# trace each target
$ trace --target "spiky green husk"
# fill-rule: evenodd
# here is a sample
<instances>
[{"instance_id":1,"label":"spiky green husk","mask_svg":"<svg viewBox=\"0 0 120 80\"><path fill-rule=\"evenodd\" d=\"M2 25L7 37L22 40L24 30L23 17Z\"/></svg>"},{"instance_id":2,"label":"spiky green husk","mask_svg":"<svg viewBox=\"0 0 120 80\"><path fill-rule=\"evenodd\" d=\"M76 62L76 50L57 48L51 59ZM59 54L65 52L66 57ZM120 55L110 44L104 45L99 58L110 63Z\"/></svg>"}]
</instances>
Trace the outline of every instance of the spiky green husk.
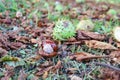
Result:
<instances>
[{"instance_id":1,"label":"spiky green husk","mask_svg":"<svg viewBox=\"0 0 120 80\"><path fill-rule=\"evenodd\" d=\"M70 38L74 36L75 36L75 28L71 22L67 20L61 19L63 20L58 20L55 24L55 26L53 30L53 38L56 40L60 40L60 41L69 39Z\"/></svg>"}]
</instances>

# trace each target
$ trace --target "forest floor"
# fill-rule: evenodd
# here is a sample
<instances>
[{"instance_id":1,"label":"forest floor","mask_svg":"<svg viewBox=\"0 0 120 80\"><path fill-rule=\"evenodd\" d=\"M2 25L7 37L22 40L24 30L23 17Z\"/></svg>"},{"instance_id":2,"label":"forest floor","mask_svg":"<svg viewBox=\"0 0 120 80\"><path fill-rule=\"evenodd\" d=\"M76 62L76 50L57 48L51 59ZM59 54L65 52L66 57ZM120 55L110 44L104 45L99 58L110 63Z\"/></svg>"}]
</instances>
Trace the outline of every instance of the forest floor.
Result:
<instances>
[{"instance_id":1,"label":"forest floor","mask_svg":"<svg viewBox=\"0 0 120 80\"><path fill-rule=\"evenodd\" d=\"M0 0L0 80L120 80L120 34L120 0ZM62 38L62 33L69 35L71 34L65 33L64 28L67 29L70 23L64 22L63 25L56 23L64 20L72 23L75 30L74 36L67 38L68 39ZM59 33L54 31L56 26L64 26L62 31ZM56 38L53 36L56 35ZM70 30L71 32L71 27Z\"/></svg>"}]
</instances>

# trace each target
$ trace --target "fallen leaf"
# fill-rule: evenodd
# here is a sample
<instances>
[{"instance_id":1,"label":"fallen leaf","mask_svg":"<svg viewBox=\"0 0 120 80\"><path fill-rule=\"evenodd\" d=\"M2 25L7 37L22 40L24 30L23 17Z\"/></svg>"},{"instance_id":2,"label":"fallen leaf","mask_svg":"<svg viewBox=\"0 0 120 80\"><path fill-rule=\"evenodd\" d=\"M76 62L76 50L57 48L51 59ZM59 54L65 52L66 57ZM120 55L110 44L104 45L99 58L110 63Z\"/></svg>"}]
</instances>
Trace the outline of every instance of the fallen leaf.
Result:
<instances>
[{"instance_id":1,"label":"fallen leaf","mask_svg":"<svg viewBox=\"0 0 120 80\"><path fill-rule=\"evenodd\" d=\"M26 80L27 76L27 75L24 70L20 70L19 77L18 75L18 80Z\"/></svg>"},{"instance_id":2,"label":"fallen leaf","mask_svg":"<svg viewBox=\"0 0 120 80\"><path fill-rule=\"evenodd\" d=\"M75 71L76 73L78 69L76 68L67 68L66 72L67 70L67 74L75 74Z\"/></svg>"},{"instance_id":3,"label":"fallen leaf","mask_svg":"<svg viewBox=\"0 0 120 80\"><path fill-rule=\"evenodd\" d=\"M0 48L0 55L1 57L7 54L9 52L5 50L6 49Z\"/></svg>"},{"instance_id":4,"label":"fallen leaf","mask_svg":"<svg viewBox=\"0 0 120 80\"><path fill-rule=\"evenodd\" d=\"M2 49L11 50L11 49L14 50L20 48L26 47L25 46L23 43L19 42L14 42L15 38L16 40L17 34L16 32L10 32L3 34L5 33L0 32L0 37L1 35L0 40L0 47L4 48Z\"/></svg>"},{"instance_id":5,"label":"fallen leaf","mask_svg":"<svg viewBox=\"0 0 120 80\"><path fill-rule=\"evenodd\" d=\"M78 61L87 61L91 59L104 58L108 58L110 56L101 56L93 55L89 53L85 52L78 52L80 53L76 53L69 56L70 59L74 59Z\"/></svg>"},{"instance_id":6,"label":"fallen leaf","mask_svg":"<svg viewBox=\"0 0 120 80\"><path fill-rule=\"evenodd\" d=\"M89 39L92 40L90 39L95 40L104 40L105 39L105 35L100 34L93 32L86 31L80 30L78 30L77 33L77 39L80 40L84 40L82 39L87 40Z\"/></svg>"},{"instance_id":7,"label":"fallen leaf","mask_svg":"<svg viewBox=\"0 0 120 80\"><path fill-rule=\"evenodd\" d=\"M101 74L99 75L100 79L105 80L120 80L120 72L117 72L108 68L103 68L100 70Z\"/></svg>"},{"instance_id":8,"label":"fallen leaf","mask_svg":"<svg viewBox=\"0 0 120 80\"><path fill-rule=\"evenodd\" d=\"M116 44L119 49L120 47L120 42L117 42Z\"/></svg>"},{"instance_id":9,"label":"fallen leaf","mask_svg":"<svg viewBox=\"0 0 120 80\"><path fill-rule=\"evenodd\" d=\"M26 61L28 61L32 63L33 62L35 62L41 59L43 57L41 55L37 54L35 55L33 55L26 59Z\"/></svg>"},{"instance_id":10,"label":"fallen leaf","mask_svg":"<svg viewBox=\"0 0 120 80\"><path fill-rule=\"evenodd\" d=\"M30 41L32 41L30 42L35 44L39 42L35 39L33 37Z\"/></svg>"},{"instance_id":11,"label":"fallen leaf","mask_svg":"<svg viewBox=\"0 0 120 80\"><path fill-rule=\"evenodd\" d=\"M45 75L46 78L47 73L52 72L52 73L56 73L58 69L59 69L63 66L61 66L61 61L59 60L55 66L52 65L48 63L46 64L48 65L44 64L40 64L42 65L38 66L37 70L39 70L34 74L37 76Z\"/></svg>"},{"instance_id":12,"label":"fallen leaf","mask_svg":"<svg viewBox=\"0 0 120 80\"><path fill-rule=\"evenodd\" d=\"M47 27L47 23L48 21L45 17L44 19L38 20L37 25L39 27Z\"/></svg>"},{"instance_id":13,"label":"fallen leaf","mask_svg":"<svg viewBox=\"0 0 120 80\"><path fill-rule=\"evenodd\" d=\"M25 48L27 46L20 42L11 42L9 45L10 48L16 50L20 48Z\"/></svg>"},{"instance_id":14,"label":"fallen leaf","mask_svg":"<svg viewBox=\"0 0 120 80\"><path fill-rule=\"evenodd\" d=\"M72 41L68 42L65 42L63 43L67 45L68 43L68 45L71 44L82 44L83 43L82 39L81 41L77 41L71 42Z\"/></svg>"},{"instance_id":15,"label":"fallen leaf","mask_svg":"<svg viewBox=\"0 0 120 80\"><path fill-rule=\"evenodd\" d=\"M13 23L12 22L12 20L8 18L4 19L0 19L0 23L9 24Z\"/></svg>"},{"instance_id":16,"label":"fallen leaf","mask_svg":"<svg viewBox=\"0 0 120 80\"><path fill-rule=\"evenodd\" d=\"M4 56L1 58L0 57L0 62L11 61L19 61L19 58L17 57L13 57L6 55Z\"/></svg>"},{"instance_id":17,"label":"fallen leaf","mask_svg":"<svg viewBox=\"0 0 120 80\"><path fill-rule=\"evenodd\" d=\"M0 78L0 80L10 80L11 78L14 74L14 68L9 66L7 66L5 71L4 72L4 77Z\"/></svg>"},{"instance_id":18,"label":"fallen leaf","mask_svg":"<svg viewBox=\"0 0 120 80\"><path fill-rule=\"evenodd\" d=\"M36 76L40 76L44 74L46 71L49 71L54 67L52 66L45 68L38 68L38 70L35 74Z\"/></svg>"},{"instance_id":19,"label":"fallen leaf","mask_svg":"<svg viewBox=\"0 0 120 80\"><path fill-rule=\"evenodd\" d=\"M30 43L30 38L25 36L19 36L15 39L18 41L24 43Z\"/></svg>"},{"instance_id":20,"label":"fallen leaf","mask_svg":"<svg viewBox=\"0 0 120 80\"><path fill-rule=\"evenodd\" d=\"M59 60L55 66L54 65L53 72L56 73L56 71L62 67L62 62Z\"/></svg>"},{"instance_id":21,"label":"fallen leaf","mask_svg":"<svg viewBox=\"0 0 120 80\"><path fill-rule=\"evenodd\" d=\"M112 51L110 54L110 55L112 58L112 60L119 64L120 62L120 50L116 50L118 51Z\"/></svg>"},{"instance_id":22,"label":"fallen leaf","mask_svg":"<svg viewBox=\"0 0 120 80\"><path fill-rule=\"evenodd\" d=\"M112 45L108 43L95 40L85 40L85 44L90 48L105 49L109 49L116 50L118 49Z\"/></svg>"}]
</instances>

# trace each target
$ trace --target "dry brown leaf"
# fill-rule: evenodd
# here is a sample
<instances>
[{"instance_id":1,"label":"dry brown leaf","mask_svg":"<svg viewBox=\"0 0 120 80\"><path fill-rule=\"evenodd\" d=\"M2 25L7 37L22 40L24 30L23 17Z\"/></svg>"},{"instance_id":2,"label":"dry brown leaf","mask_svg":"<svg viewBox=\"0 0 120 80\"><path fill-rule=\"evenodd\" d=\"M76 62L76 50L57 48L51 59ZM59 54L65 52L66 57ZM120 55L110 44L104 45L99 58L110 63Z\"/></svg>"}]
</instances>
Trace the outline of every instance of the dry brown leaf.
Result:
<instances>
[{"instance_id":1,"label":"dry brown leaf","mask_svg":"<svg viewBox=\"0 0 120 80\"><path fill-rule=\"evenodd\" d=\"M120 64L120 50L116 50L118 51L112 51L110 55L112 58L112 60L119 64Z\"/></svg>"},{"instance_id":2,"label":"dry brown leaf","mask_svg":"<svg viewBox=\"0 0 120 80\"><path fill-rule=\"evenodd\" d=\"M82 39L81 41L69 42L65 42L63 43L67 45L68 44L82 44L83 43Z\"/></svg>"},{"instance_id":3,"label":"dry brown leaf","mask_svg":"<svg viewBox=\"0 0 120 80\"><path fill-rule=\"evenodd\" d=\"M61 63L60 59L54 67L51 63L51 61L49 65L49 63L45 64L47 63L42 64L38 67L38 71L34 74L38 76L44 75L44 78L46 78L47 72L48 74L50 70L52 73L56 73L57 69L60 69L61 67Z\"/></svg>"},{"instance_id":4,"label":"dry brown leaf","mask_svg":"<svg viewBox=\"0 0 120 80\"><path fill-rule=\"evenodd\" d=\"M11 42L9 45L10 48L13 49L17 50L17 49L21 48L25 48L27 46L20 42Z\"/></svg>"},{"instance_id":5,"label":"dry brown leaf","mask_svg":"<svg viewBox=\"0 0 120 80\"><path fill-rule=\"evenodd\" d=\"M101 71L101 75L98 76L100 76L100 80L120 80L120 72L117 72L108 68L104 68L99 71Z\"/></svg>"},{"instance_id":6,"label":"dry brown leaf","mask_svg":"<svg viewBox=\"0 0 120 80\"><path fill-rule=\"evenodd\" d=\"M59 60L55 66L53 68L53 72L56 73L56 71L62 67L62 62Z\"/></svg>"},{"instance_id":7,"label":"dry brown leaf","mask_svg":"<svg viewBox=\"0 0 120 80\"><path fill-rule=\"evenodd\" d=\"M35 44L39 42L35 39L33 37L30 41L32 41L30 42Z\"/></svg>"},{"instance_id":8,"label":"dry brown leaf","mask_svg":"<svg viewBox=\"0 0 120 80\"><path fill-rule=\"evenodd\" d=\"M54 69L59 69L60 68L62 63L61 63L60 59L54 67Z\"/></svg>"},{"instance_id":9,"label":"dry brown leaf","mask_svg":"<svg viewBox=\"0 0 120 80\"><path fill-rule=\"evenodd\" d=\"M14 74L14 68L9 66L5 66L6 70L7 69L4 73L4 77L0 78L0 80L10 80L11 78Z\"/></svg>"},{"instance_id":10,"label":"dry brown leaf","mask_svg":"<svg viewBox=\"0 0 120 80\"><path fill-rule=\"evenodd\" d=\"M3 56L7 54L9 52L4 49L0 47L0 56Z\"/></svg>"},{"instance_id":11,"label":"dry brown leaf","mask_svg":"<svg viewBox=\"0 0 120 80\"><path fill-rule=\"evenodd\" d=\"M85 44L90 48L94 48L103 49L108 49L117 50L117 48L112 45L108 43L95 40L85 40Z\"/></svg>"},{"instance_id":12,"label":"dry brown leaf","mask_svg":"<svg viewBox=\"0 0 120 80\"><path fill-rule=\"evenodd\" d=\"M0 33L0 37L1 35L0 40L0 47L7 50L16 49L21 48L25 48L25 45L23 43L19 42L15 42L14 40L16 40L17 34L17 32L8 32L5 34L1 32Z\"/></svg>"},{"instance_id":13,"label":"dry brown leaf","mask_svg":"<svg viewBox=\"0 0 120 80\"><path fill-rule=\"evenodd\" d=\"M120 42L117 42L116 44L119 49L120 47Z\"/></svg>"},{"instance_id":14,"label":"dry brown leaf","mask_svg":"<svg viewBox=\"0 0 120 80\"><path fill-rule=\"evenodd\" d=\"M20 70L20 73L18 77L18 80L26 80L27 76L27 74L23 71L25 70Z\"/></svg>"},{"instance_id":15,"label":"dry brown leaf","mask_svg":"<svg viewBox=\"0 0 120 80\"><path fill-rule=\"evenodd\" d=\"M26 59L26 60L31 62L35 62L41 59L43 57L41 55L37 54L35 55L34 55Z\"/></svg>"},{"instance_id":16,"label":"dry brown leaf","mask_svg":"<svg viewBox=\"0 0 120 80\"><path fill-rule=\"evenodd\" d=\"M0 19L0 23L9 24L13 23L11 22L13 21L9 18L5 18L7 19Z\"/></svg>"},{"instance_id":17,"label":"dry brown leaf","mask_svg":"<svg viewBox=\"0 0 120 80\"><path fill-rule=\"evenodd\" d=\"M30 43L30 38L25 36L19 36L15 39L18 41L24 43Z\"/></svg>"},{"instance_id":18,"label":"dry brown leaf","mask_svg":"<svg viewBox=\"0 0 120 80\"><path fill-rule=\"evenodd\" d=\"M67 68L66 72L67 70L67 74L73 74L79 69L75 68Z\"/></svg>"},{"instance_id":19,"label":"dry brown leaf","mask_svg":"<svg viewBox=\"0 0 120 80\"><path fill-rule=\"evenodd\" d=\"M37 25L39 27L47 27L47 23L48 21L45 17L44 19L38 20Z\"/></svg>"},{"instance_id":20,"label":"dry brown leaf","mask_svg":"<svg viewBox=\"0 0 120 80\"><path fill-rule=\"evenodd\" d=\"M50 66L46 68L38 68L38 70L35 74L36 76L40 76L44 74L46 71L50 71L53 67L54 66Z\"/></svg>"},{"instance_id":21,"label":"dry brown leaf","mask_svg":"<svg viewBox=\"0 0 120 80\"><path fill-rule=\"evenodd\" d=\"M101 56L93 55L89 53L83 52L79 52L81 53L75 53L75 54L68 56L71 58L69 59L74 59L78 61L87 61L91 59L104 58L110 57L108 56Z\"/></svg>"},{"instance_id":22,"label":"dry brown leaf","mask_svg":"<svg viewBox=\"0 0 120 80\"><path fill-rule=\"evenodd\" d=\"M77 33L77 39L80 40L84 39L85 40L89 39L98 40L104 40L105 39L105 35L100 34L93 32L86 31L80 30L78 30Z\"/></svg>"},{"instance_id":23,"label":"dry brown leaf","mask_svg":"<svg viewBox=\"0 0 120 80\"><path fill-rule=\"evenodd\" d=\"M48 67L53 65L53 62L51 61L45 61L44 63L39 66L42 68Z\"/></svg>"}]
</instances>

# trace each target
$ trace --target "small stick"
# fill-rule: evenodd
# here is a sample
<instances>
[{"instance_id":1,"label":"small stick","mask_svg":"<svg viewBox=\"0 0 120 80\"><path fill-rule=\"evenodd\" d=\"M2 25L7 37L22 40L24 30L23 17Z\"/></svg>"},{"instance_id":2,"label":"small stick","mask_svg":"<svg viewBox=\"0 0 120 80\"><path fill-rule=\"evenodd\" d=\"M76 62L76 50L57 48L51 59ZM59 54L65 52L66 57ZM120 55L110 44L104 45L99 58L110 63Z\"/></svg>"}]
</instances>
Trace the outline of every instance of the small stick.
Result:
<instances>
[{"instance_id":1,"label":"small stick","mask_svg":"<svg viewBox=\"0 0 120 80\"><path fill-rule=\"evenodd\" d=\"M107 67L120 73L120 68L115 67L107 64L95 62L94 64L98 66L100 66Z\"/></svg>"}]
</instances>

